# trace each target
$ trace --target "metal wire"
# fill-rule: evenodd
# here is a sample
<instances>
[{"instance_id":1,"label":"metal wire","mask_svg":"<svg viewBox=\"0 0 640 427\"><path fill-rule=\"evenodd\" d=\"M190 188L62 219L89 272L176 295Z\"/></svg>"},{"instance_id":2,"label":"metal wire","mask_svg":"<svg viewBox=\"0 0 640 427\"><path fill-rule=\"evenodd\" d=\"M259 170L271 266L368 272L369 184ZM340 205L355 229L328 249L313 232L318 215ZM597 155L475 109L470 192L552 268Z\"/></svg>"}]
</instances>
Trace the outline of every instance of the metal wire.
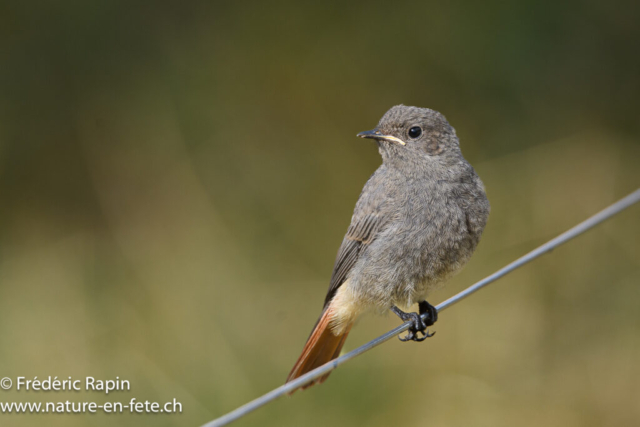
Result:
<instances>
[{"instance_id":1,"label":"metal wire","mask_svg":"<svg viewBox=\"0 0 640 427\"><path fill-rule=\"evenodd\" d=\"M450 307L475 292L505 275L588 230L634 204L640 201L640 188L634 192L569 230L530 252L482 280L436 306L438 312ZM353 358L383 343L409 329L411 322L406 322L398 327L342 356L319 367L298 378L275 389L252 401L202 426L203 427L218 427L226 425L242 417L264 405L335 369L340 365Z\"/></svg>"}]
</instances>

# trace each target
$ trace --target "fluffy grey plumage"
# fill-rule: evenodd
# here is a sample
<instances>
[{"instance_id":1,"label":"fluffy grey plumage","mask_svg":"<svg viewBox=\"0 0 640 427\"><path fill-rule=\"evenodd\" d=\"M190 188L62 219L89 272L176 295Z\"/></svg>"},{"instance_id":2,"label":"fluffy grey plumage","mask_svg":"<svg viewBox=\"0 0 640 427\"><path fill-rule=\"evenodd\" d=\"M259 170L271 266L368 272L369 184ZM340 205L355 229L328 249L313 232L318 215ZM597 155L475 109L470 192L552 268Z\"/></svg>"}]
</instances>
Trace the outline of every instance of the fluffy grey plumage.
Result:
<instances>
[{"instance_id":1,"label":"fluffy grey plumage","mask_svg":"<svg viewBox=\"0 0 640 427\"><path fill-rule=\"evenodd\" d=\"M428 293L461 268L469 259L477 245L487 220L490 208L482 183L472 166L462 156L456 134L443 115L430 109L399 105L393 107L383 116L375 130L360 135L376 139L383 162L367 182L356 205L350 226L339 250L325 304L325 310L331 303L334 307L332 326L337 333L363 312L371 310L384 311L395 305L405 308L426 299ZM420 137L412 138L409 133L415 126L421 129Z\"/></svg>"}]
</instances>

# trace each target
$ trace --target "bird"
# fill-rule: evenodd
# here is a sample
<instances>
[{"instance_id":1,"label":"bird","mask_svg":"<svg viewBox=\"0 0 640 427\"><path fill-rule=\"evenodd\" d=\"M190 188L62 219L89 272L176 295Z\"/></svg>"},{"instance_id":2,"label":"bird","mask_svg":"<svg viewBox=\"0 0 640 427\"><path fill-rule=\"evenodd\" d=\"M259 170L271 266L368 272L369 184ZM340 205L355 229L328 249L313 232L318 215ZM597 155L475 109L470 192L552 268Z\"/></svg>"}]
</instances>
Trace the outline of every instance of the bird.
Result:
<instances>
[{"instance_id":1,"label":"bird","mask_svg":"<svg viewBox=\"0 0 640 427\"><path fill-rule=\"evenodd\" d=\"M375 140L383 162L365 184L356 204L349 227L339 248L322 311L299 357L287 378L289 382L338 357L348 335L356 320L363 314L393 312L404 322L411 321L411 327L401 341L421 341L433 335L427 328L437 320L437 309L426 301L429 293L439 288L465 265L478 245L489 215L490 207L483 183L473 168L463 157L455 130L442 114L432 109L401 105L395 105L384 114L375 129L359 133L358 137ZM327 380L327 374L299 387L304 389ZM419 312L408 312L417 303Z\"/></svg>"}]
</instances>

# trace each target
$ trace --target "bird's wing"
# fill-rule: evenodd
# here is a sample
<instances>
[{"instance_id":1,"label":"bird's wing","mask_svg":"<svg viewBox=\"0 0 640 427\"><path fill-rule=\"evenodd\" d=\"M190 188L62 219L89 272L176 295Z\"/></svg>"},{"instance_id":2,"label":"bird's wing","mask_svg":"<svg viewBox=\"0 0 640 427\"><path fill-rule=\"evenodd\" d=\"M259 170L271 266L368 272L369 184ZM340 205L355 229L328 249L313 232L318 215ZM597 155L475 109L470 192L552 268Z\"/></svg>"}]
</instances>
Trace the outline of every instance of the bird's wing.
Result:
<instances>
[{"instance_id":1,"label":"bird's wing","mask_svg":"<svg viewBox=\"0 0 640 427\"><path fill-rule=\"evenodd\" d=\"M338 289L344 282L360 256L373 241L388 222L385 217L380 211L379 206L357 206L350 226L339 249L329 287L325 301L325 307L328 305Z\"/></svg>"}]
</instances>

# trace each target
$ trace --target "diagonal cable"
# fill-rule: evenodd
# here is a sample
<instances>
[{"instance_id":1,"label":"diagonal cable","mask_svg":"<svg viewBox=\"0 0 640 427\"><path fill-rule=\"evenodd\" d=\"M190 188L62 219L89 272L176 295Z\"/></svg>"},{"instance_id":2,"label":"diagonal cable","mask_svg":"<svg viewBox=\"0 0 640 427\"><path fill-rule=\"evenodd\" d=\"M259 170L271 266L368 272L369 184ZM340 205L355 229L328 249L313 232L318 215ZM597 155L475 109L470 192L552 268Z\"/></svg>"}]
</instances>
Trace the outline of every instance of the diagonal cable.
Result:
<instances>
[{"instance_id":1,"label":"diagonal cable","mask_svg":"<svg viewBox=\"0 0 640 427\"><path fill-rule=\"evenodd\" d=\"M436 306L438 312L448 308L491 283L540 256L552 250L575 237L583 233L627 208L640 201L640 188L632 193L567 231L516 260L489 276L485 278ZM203 425L202 427L218 427L226 425L242 417L264 405L335 369L340 365L353 358L383 343L409 329L411 322L406 322L381 336L311 371L216 419Z\"/></svg>"}]
</instances>

